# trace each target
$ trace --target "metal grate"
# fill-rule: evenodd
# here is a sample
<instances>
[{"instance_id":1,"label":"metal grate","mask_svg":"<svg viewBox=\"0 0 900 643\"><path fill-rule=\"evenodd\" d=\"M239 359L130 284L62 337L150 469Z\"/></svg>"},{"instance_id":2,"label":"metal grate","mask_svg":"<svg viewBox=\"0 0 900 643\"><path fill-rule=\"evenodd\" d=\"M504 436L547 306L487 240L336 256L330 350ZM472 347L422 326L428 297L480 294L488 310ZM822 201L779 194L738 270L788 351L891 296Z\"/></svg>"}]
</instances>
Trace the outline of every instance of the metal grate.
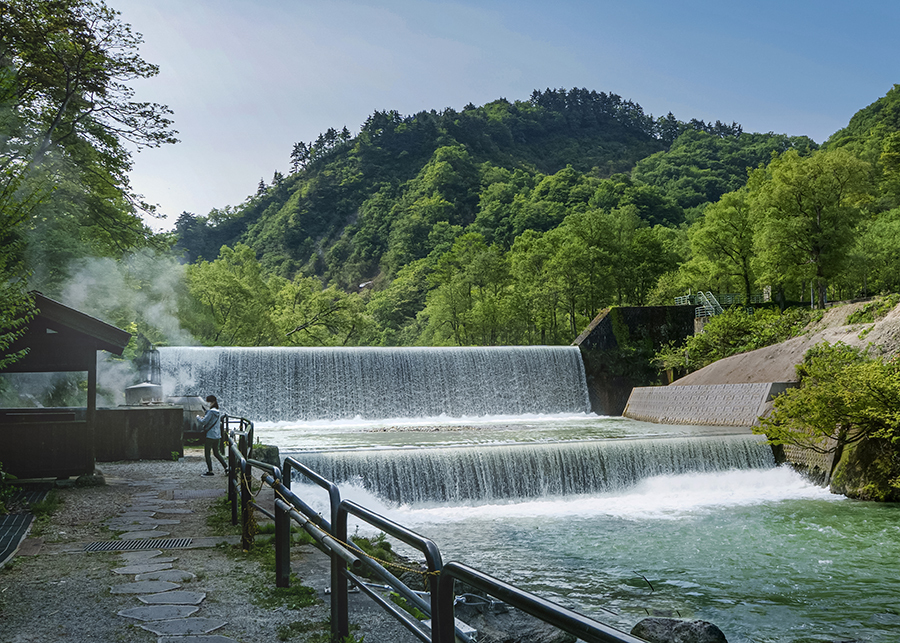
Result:
<instances>
[{"instance_id":1,"label":"metal grate","mask_svg":"<svg viewBox=\"0 0 900 643\"><path fill-rule=\"evenodd\" d=\"M192 543L192 538L177 538L175 539L148 539L96 542L85 545L83 551L88 552L113 551L129 551L159 549L169 549L188 548Z\"/></svg>"}]
</instances>

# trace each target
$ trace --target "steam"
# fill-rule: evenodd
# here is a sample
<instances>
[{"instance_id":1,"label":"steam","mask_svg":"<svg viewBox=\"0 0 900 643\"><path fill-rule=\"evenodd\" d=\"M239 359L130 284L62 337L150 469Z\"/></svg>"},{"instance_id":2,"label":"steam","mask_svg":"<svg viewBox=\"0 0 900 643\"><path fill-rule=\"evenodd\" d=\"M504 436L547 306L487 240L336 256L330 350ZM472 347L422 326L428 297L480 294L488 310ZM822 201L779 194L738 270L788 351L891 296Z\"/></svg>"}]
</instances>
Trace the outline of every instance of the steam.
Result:
<instances>
[{"instance_id":1,"label":"steam","mask_svg":"<svg viewBox=\"0 0 900 643\"><path fill-rule=\"evenodd\" d=\"M142 250L127 255L121 260L106 258L88 258L77 261L71 269L71 276L61 293L62 303L131 332L137 329L149 328L152 335L157 335L159 344L195 346L198 342L180 324L177 313L179 294L186 291L185 268L177 259L149 250Z\"/></svg>"},{"instance_id":2,"label":"steam","mask_svg":"<svg viewBox=\"0 0 900 643\"><path fill-rule=\"evenodd\" d=\"M83 258L70 265L70 277L58 297L63 304L134 334L143 333L152 344L193 346L198 343L189 332L181 327L178 316L179 299L186 294L185 267L175 258L150 250L140 250L117 260L109 258ZM140 382L141 375L131 360L117 357L101 351L98 357L98 406L116 406L125 403L124 390L129 386ZM132 348L137 338L132 337Z\"/></svg>"}]
</instances>

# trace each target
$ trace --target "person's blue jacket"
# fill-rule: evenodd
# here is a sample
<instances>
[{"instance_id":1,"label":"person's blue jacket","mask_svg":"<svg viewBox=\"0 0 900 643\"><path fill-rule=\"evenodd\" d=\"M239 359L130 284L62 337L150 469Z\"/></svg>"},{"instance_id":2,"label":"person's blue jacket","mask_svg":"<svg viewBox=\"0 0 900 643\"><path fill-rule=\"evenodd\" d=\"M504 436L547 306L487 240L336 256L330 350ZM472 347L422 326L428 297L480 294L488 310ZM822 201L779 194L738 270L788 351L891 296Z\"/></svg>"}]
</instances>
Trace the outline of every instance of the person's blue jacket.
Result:
<instances>
[{"instance_id":1,"label":"person's blue jacket","mask_svg":"<svg viewBox=\"0 0 900 643\"><path fill-rule=\"evenodd\" d=\"M199 421L200 429L206 433L205 437L211 439L221 439L220 424L221 410L214 408L210 408L206 413Z\"/></svg>"}]
</instances>

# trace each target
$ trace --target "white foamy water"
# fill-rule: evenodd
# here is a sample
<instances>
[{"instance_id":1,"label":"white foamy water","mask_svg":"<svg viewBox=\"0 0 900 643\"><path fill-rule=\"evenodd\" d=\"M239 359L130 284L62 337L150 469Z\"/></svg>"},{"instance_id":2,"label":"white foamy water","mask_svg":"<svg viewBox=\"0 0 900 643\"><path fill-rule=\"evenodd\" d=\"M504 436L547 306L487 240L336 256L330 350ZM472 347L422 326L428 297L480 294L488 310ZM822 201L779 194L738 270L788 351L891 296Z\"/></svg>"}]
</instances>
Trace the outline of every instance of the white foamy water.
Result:
<instances>
[{"instance_id":1,"label":"white foamy water","mask_svg":"<svg viewBox=\"0 0 900 643\"><path fill-rule=\"evenodd\" d=\"M472 521L531 519L592 519L606 517L629 520L676 520L729 508L768 504L791 500L824 500L838 502L846 499L808 481L786 466L764 469L732 470L721 472L657 476L645 479L629 490L610 493L517 500L497 503L467 503L419 505L398 505L386 502L360 486L352 484L342 487L343 497L354 501L409 527L427 529L445 524ZM306 492L316 496L316 491L304 484ZM324 504L316 509L325 511Z\"/></svg>"}]
</instances>

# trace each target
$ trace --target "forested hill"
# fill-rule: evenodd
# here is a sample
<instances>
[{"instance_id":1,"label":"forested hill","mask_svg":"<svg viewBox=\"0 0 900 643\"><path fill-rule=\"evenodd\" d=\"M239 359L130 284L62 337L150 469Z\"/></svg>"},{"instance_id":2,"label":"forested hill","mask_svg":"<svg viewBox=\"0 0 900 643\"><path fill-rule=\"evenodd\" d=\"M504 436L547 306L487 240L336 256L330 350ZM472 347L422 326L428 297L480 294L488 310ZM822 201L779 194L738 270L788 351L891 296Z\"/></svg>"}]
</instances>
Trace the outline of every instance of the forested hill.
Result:
<instances>
[{"instance_id":1,"label":"forested hill","mask_svg":"<svg viewBox=\"0 0 900 643\"><path fill-rule=\"evenodd\" d=\"M568 214L589 208L633 207L648 225L678 226L701 206L746 183L747 170L794 146L806 152L816 145L808 139L782 135L742 133L740 125L677 120L671 113L655 119L639 106L614 94L575 89L536 91L525 101L496 100L483 106L403 116L394 111L372 113L355 137L347 130L329 129L314 141L288 144L293 172L286 176L276 172L270 184L261 181L258 191L239 206L216 210L203 217L184 213L175 224L178 243L190 261L216 258L222 245L249 244L266 269L289 278L300 272L346 289L373 279L381 287L407 264L449 247L463 232L477 232L506 251L526 229L541 233L557 227Z\"/></svg>"}]
</instances>

